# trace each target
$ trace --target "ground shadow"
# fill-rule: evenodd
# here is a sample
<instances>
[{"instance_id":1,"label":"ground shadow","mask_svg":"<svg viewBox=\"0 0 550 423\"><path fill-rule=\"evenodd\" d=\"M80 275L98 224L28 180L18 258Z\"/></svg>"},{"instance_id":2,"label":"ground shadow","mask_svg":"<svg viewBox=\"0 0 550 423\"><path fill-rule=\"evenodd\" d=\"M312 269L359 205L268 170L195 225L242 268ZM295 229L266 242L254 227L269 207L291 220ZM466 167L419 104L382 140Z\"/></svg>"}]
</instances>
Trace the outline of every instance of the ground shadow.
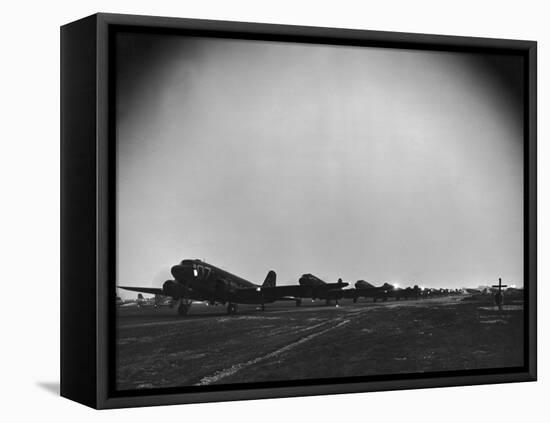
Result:
<instances>
[{"instance_id":1,"label":"ground shadow","mask_svg":"<svg viewBox=\"0 0 550 423\"><path fill-rule=\"evenodd\" d=\"M46 391L57 396L61 395L60 394L60 384L57 380L53 382L37 382L36 385Z\"/></svg>"}]
</instances>

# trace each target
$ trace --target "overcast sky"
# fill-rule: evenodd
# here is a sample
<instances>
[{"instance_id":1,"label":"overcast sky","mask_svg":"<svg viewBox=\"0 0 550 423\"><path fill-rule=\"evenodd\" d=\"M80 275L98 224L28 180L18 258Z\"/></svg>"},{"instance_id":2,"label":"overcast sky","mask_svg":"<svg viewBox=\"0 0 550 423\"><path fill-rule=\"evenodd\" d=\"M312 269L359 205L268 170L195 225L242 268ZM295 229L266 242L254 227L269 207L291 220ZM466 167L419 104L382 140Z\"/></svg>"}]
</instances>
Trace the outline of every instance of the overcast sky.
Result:
<instances>
[{"instance_id":1,"label":"overcast sky","mask_svg":"<svg viewBox=\"0 0 550 423\"><path fill-rule=\"evenodd\" d=\"M523 145L522 64L519 58L470 54L187 37L139 35L119 35L117 70L117 284L157 286L170 277L169 268L184 258L200 258L259 284L271 268L277 272L279 284L295 283L302 273L312 273L328 281L364 279L379 286L383 282L451 288L503 282L523 285Z\"/></svg>"}]
</instances>

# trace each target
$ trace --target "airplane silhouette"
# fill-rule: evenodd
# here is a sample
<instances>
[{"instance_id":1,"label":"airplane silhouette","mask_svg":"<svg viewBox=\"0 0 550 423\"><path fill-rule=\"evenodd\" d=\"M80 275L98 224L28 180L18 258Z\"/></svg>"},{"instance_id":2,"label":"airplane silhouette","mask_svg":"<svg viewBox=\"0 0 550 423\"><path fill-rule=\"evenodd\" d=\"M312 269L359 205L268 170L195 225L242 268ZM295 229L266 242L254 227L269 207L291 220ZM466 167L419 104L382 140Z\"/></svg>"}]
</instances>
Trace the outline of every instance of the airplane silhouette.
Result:
<instances>
[{"instance_id":1,"label":"airplane silhouette","mask_svg":"<svg viewBox=\"0 0 550 423\"><path fill-rule=\"evenodd\" d=\"M262 285L253 283L215 266L198 259L186 259L171 268L171 273L175 280L166 280L161 288L119 286L119 288L131 291L171 297L177 305L178 315L187 315L193 301L206 301L212 305L219 303L227 305L227 314L235 314L238 309L238 304L259 304L264 311L266 303L271 303L278 300L290 300L299 303L300 299L295 296L298 292L297 286L276 286L276 274L273 270L269 271Z\"/></svg>"},{"instance_id":2,"label":"airplane silhouette","mask_svg":"<svg viewBox=\"0 0 550 423\"><path fill-rule=\"evenodd\" d=\"M385 301L388 299L395 288L391 284L385 283L379 287L374 286L370 283L363 280L360 280L355 283L355 289L346 290L344 294L345 298L352 298L355 304L359 298L372 298L375 303L378 299L382 299Z\"/></svg>"},{"instance_id":3,"label":"airplane silhouette","mask_svg":"<svg viewBox=\"0 0 550 423\"><path fill-rule=\"evenodd\" d=\"M293 294L302 298L320 299L325 300L327 305L329 305L331 300L335 301L337 306L339 299L343 298L343 288L349 285L348 283L344 282L340 279L335 283L328 283L311 274L304 274L300 277L299 282L300 286L298 292L293 292Z\"/></svg>"}]
</instances>

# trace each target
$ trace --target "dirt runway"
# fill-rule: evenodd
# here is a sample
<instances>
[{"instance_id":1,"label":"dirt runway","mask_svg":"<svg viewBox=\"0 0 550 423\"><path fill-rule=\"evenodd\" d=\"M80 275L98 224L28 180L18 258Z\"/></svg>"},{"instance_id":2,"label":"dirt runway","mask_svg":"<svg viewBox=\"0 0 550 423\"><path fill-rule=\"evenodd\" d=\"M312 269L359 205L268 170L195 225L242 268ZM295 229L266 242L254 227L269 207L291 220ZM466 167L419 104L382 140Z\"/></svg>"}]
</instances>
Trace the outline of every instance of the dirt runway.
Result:
<instances>
[{"instance_id":1,"label":"dirt runway","mask_svg":"<svg viewBox=\"0 0 550 423\"><path fill-rule=\"evenodd\" d=\"M301 308L285 302L269 305L263 313L252 306L241 306L237 315L227 316L223 307L209 307L203 304L193 304L190 315L182 318L176 315L175 309L122 307L117 309L116 376L117 390L151 388L336 377L521 366L523 362L523 308L520 300L498 312L489 301L463 301L463 295L425 300L373 302L365 300L355 303L346 300L338 307L305 302Z\"/></svg>"}]
</instances>

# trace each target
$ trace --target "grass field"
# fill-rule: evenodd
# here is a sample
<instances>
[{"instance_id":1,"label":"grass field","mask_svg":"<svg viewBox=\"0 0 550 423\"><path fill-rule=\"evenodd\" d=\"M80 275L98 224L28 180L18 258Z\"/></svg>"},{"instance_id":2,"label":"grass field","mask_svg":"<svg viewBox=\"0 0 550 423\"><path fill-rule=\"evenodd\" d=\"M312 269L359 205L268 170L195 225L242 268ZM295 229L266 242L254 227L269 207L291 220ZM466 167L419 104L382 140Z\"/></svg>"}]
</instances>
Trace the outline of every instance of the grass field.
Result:
<instances>
[{"instance_id":1,"label":"grass field","mask_svg":"<svg viewBox=\"0 0 550 423\"><path fill-rule=\"evenodd\" d=\"M193 305L190 316L177 317L174 308L119 308L117 319L117 389L128 389L183 386L384 374L522 366L523 362L523 309L521 299L509 300L503 311L496 310L490 297L471 298L458 296L426 300L377 302L360 301L356 304L345 302L338 308L306 303L300 308L284 303L270 305L264 313L251 306L241 306L238 315L227 316L223 307L208 307L201 304Z\"/></svg>"}]
</instances>

